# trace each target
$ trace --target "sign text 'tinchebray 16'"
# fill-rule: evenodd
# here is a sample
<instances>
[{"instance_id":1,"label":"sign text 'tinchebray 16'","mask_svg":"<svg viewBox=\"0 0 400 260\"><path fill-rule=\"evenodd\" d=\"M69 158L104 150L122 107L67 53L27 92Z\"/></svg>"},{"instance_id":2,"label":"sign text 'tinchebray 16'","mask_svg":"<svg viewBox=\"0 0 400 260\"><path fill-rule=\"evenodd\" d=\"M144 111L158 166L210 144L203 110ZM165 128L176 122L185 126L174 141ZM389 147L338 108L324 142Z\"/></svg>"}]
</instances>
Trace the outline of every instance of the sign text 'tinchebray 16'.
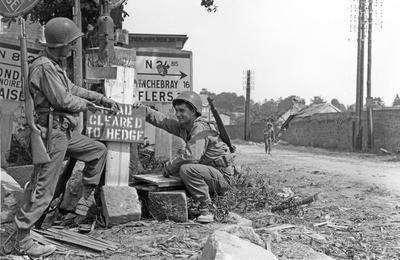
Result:
<instances>
[{"instance_id":1,"label":"sign text 'tinchebray 16'","mask_svg":"<svg viewBox=\"0 0 400 260\"><path fill-rule=\"evenodd\" d=\"M179 94L184 91L192 90L192 54L190 51L155 49L143 48L136 51L136 63L135 92L138 101L143 102L171 102Z\"/></svg>"}]
</instances>

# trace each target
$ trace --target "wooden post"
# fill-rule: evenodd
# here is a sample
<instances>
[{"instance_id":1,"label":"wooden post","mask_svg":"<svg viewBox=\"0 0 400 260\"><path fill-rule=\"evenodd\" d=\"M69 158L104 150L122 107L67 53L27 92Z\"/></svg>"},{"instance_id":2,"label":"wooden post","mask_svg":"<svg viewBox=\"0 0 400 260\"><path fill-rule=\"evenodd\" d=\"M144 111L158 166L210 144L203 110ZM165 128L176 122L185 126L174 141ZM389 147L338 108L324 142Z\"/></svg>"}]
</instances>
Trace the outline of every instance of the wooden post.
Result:
<instances>
[{"instance_id":1,"label":"wooden post","mask_svg":"<svg viewBox=\"0 0 400 260\"><path fill-rule=\"evenodd\" d=\"M250 140L250 123L251 125L250 118L250 100L251 82L251 71L249 70L247 70L246 75L246 91L245 110L245 120L244 139L246 140Z\"/></svg>"},{"instance_id":2,"label":"wooden post","mask_svg":"<svg viewBox=\"0 0 400 260\"><path fill-rule=\"evenodd\" d=\"M73 54L73 62L74 66L73 67L74 83L79 86L83 86L83 82L82 61L82 39L80 36L77 40ZM80 0L74 0L73 15L73 21L81 31L81 11ZM78 132L82 132L83 128L83 112L79 112L79 123L77 129Z\"/></svg>"},{"instance_id":3,"label":"wooden post","mask_svg":"<svg viewBox=\"0 0 400 260\"><path fill-rule=\"evenodd\" d=\"M373 152L374 148L374 137L373 114L373 102L371 94L371 84L372 62L372 29L373 23L372 25L373 5L373 0L369 0L368 11L368 49L367 72L367 102L366 100L367 108L367 113L368 135L368 140L367 144L369 152Z\"/></svg>"},{"instance_id":4,"label":"wooden post","mask_svg":"<svg viewBox=\"0 0 400 260\"><path fill-rule=\"evenodd\" d=\"M359 151L362 149L362 122L363 98L364 74L364 43L365 35L364 28L365 20L364 22L365 16L365 0L359 0L359 11L358 30L357 61L357 65L356 100L356 117L355 132L354 136L355 140L353 140L354 150Z\"/></svg>"}]
</instances>

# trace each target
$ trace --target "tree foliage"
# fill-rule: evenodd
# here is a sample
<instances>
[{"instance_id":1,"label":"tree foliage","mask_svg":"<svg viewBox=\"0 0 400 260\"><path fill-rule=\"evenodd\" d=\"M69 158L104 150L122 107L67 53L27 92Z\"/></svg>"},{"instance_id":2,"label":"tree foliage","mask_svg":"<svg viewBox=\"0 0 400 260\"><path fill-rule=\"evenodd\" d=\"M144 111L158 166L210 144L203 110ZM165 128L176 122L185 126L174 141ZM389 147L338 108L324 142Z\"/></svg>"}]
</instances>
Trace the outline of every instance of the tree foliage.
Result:
<instances>
[{"instance_id":1,"label":"tree foliage","mask_svg":"<svg viewBox=\"0 0 400 260\"><path fill-rule=\"evenodd\" d=\"M326 102L321 96L314 96L310 101L310 105L317 104L327 103Z\"/></svg>"},{"instance_id":2,"label":"tree foliage","mask_svg":"<svg viewBox=\"0 0 400 260\"><path fill-rule=\"evenodd\" d=\"M398 94L397 94L392 104L392 106L400 106L400 98Z\"/></svg>"},{"instance_id":3,"label":"tree foliage","mask_svg":"<svg viewBox=\"0 0 400 260\"><path fill-rule=\"evenodd\" d=\"M343 112L347 111L346 110L346 106L343 104L339 102L337 98L335 98L331 100L331 104L342 111Z\"/></svg>"}]
</instances>

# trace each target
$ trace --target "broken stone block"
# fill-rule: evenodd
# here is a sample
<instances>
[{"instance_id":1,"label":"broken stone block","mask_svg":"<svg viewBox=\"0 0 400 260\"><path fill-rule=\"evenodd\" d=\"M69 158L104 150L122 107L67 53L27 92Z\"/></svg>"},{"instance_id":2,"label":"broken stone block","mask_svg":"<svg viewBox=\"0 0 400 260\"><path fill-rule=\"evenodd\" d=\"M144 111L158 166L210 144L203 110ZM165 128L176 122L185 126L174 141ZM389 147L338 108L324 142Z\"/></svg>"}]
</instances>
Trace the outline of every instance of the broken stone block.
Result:
<instances>
[{"instance_id":1,"label":"broken stone block","mask_svg":"<svg viewBox=\"0 0 400 260\"><path fill-rule=\"evenodd\" d=\"M253 228L246 226L232 225L219 229L220 231L224 231L228 233L236 236L240 238L265 248L265 243L260 237L254 230Z\"/></svg>"},{"instance_id":2,"label":"broken stone block","mask_svg":"<svg viewBox=\"0 0 400 260\"><path fill-rule=\"evenodd\" d=\"M148 197L148 208L150 215L159 220L163 220L168 219L177 222L188 222L188 216L187 199L185 191L171 191L153 192L149 192Z\"/></svg>"},{"instance_id":3,"label":"broken stone block","mask_svg":"<svg viewBox=\"0 0 400 260\"><path fill-rule=\"evenodd\" d=\"M34 170L34 166L32 165L25 165L21 166L9 167L7 169L8 176L9 175L22 187L24 187L26 183L30 181L31 177L32 174Z\"/></svg>"},{"instance_id":4,"label":"broken stone block","mask_svg":"<svg viewBox=\"0 0 400 260\"><path fill-rule=\"evenodd\" d=\"M236 260L276 260L278 259L272 252L261 247L248 241L226 232L217 230L212 234L209 237L203 249L202 254L200 258L202 260L221 260L225 259Z\"/></svg>"},{"instance_id":5,"label":"broken stone block","mask_svg":"<svg viewBox=\"0 0 400 260\"><path fill-rule=\"evenodd\" d=\"M1 224L13 221L13 219L17 211L23 202L24 192L20 185L3 169L1 169L1 199L0 197L1 205Z\"/></svg>"},{"instance_id":6,"label":"broken stone block","mask_svg":"<svg viewBox=\"0 0 400 260\"><path fill-rule=\"evenodd\" d=\"M248 219L244 218L241 216L233 212L229 212L227 219L227 222L235 224L239 226L243 226L252 227L252 221Z\"/></svg>"},{"instance_id":7,"label":"broken stone block","mask_svg":"<svg viewBox=\"0 0 400 260\"><path fill-rule=\"evenodd\" d=\"M136 221L140 220L141 214L141 206L139 201L137 192L135 188L127 186L102 186L101 189L101 197L103 212L105 219L107 228L108 227L115 225L126 223L132 221Z\"/></svg>"}]
</instances>

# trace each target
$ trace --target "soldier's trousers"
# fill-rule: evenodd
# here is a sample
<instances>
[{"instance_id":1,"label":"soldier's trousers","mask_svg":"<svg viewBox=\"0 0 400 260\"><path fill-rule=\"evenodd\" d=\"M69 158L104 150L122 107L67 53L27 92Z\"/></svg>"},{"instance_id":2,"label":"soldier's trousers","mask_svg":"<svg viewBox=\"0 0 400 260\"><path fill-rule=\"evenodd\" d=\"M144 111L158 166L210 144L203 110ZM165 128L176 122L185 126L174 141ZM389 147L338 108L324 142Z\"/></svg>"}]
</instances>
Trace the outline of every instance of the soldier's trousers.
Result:
<instances>
[{"instance_id":1,"label":"soldier's trousers","mask_svg":"<svg viewBox=\"0 0 400 260\"><path fill-rule=\"evenodd\" d=\"M222 195L231 187L224 177L224 175L217 169L211 166L204 165L200 164L185 164L180 166L179 175L183 182L186 188L192 197L200 202L200 206L206 206L211 203L210 193L217 195ZM233 173L233 167L232 170Z\"/></svg>"},{"instance_id":2,"label":"soldier's trousers","mask_svg":"<svg viewBox=\"0 0 400 260\"><path fill-rule=\"evenodd\" d=\"M28 186L25 191L23 204L15 216L15 222L18 229L23 230L31 229L35 223L41 216L49 205L53 197L59 176L60 176L62 163L66 155L86 163L83 172L83 185L93 184L96 185L99 183L104 166L107 153L106 147L101 143L91 139L74 130L69 137L66 132L59 129L53 129L49 154L51 162L41 165L36 165Z\"/></svg>"}]
</instances>

